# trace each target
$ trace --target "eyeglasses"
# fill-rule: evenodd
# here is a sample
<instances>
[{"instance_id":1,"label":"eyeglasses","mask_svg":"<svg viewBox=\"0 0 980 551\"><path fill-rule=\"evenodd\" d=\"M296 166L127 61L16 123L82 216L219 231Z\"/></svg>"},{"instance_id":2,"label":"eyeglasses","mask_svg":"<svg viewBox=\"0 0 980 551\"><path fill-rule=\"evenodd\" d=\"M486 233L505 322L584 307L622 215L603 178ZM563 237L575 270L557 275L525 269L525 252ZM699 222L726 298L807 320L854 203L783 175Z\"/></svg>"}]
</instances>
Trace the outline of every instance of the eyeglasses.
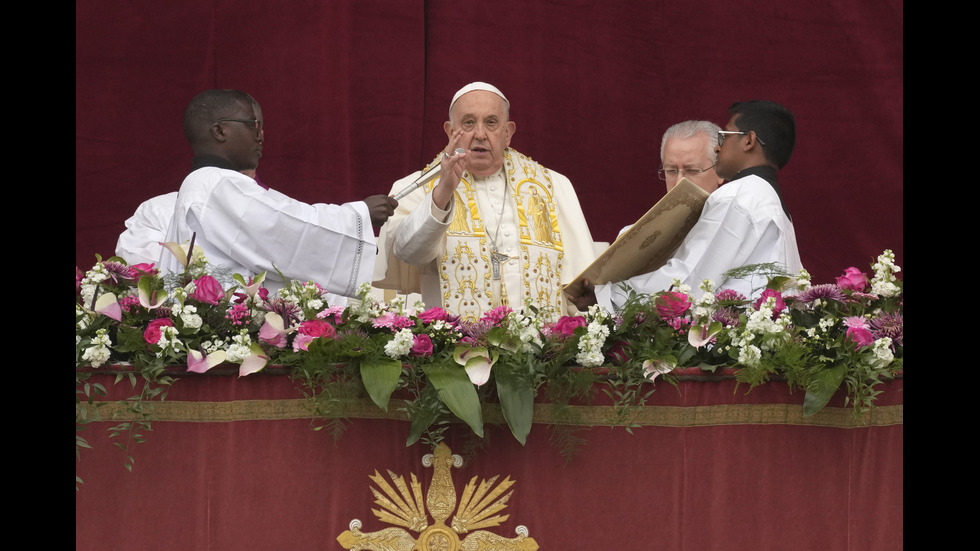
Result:
<instances>
[{"instance_id":1,"label":"eyeglasses","mask_svg":"<svg viewBox=\"0 0 980 551\"><path fill-rule=\"evenodd\" d=\"M726 138L726 135L747 135L751 132L735 131L729 131L719 130L718 133L718 147L722 146ZM756 140L763 146L767 145L756 133Z\"/></svg>"},{"instance_id":2,"label":"eyeglasses","mask_svg":"<svg viewBox=\"0 0 980 551\"><path fill-rule=\"evenodd\" d=\"M262 130L262 121L255 119L243 119L226 118L222 119L219 119L212 124L217 124L223 122L238 122L244 124L247 128L261 132Z\"/></svg>"},{"instance_id":3,"label":"eyeglasses","mask_svg":"<svg viewBox=\"0 0 980 551\"><path fill-rule=\"evenodd\" d=\"M657 171L658 175L661 180L666 180L668 177L672 179L677 177L686 175L691 177L699 175L714 168L717 164L713 164L705 169L695 168L682 169L678 168L662 168Z\"/></svg>"}]
</instances>

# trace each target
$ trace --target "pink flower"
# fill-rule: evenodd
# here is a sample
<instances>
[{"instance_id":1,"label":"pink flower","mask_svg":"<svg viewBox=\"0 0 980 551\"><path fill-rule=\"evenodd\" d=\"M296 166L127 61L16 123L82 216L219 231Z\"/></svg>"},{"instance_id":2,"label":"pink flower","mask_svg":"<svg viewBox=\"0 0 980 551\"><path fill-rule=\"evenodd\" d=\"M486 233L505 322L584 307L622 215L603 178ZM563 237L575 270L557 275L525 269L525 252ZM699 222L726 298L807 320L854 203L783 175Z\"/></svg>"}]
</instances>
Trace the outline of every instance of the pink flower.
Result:
<instances>
[{"instance_id":1,"label":"pink flower","mask_svg":"<svg viewBox=\"0 0 980 551\"><path fill-rule=\"evenodd\" d=\"M847 339L853 342L857 345L855 349L856 350L866 346L870 346L875 340L873 335L870 330L870 325L868 320L861 316L849 316L842 321L847 328L846 333Z\"/></svg>"},{"instance_id":2,"label":"pink flower","mask_svg":"<svg viewBox=\"0 0 980 551\"><path fill-rule=\"evenodd\" d=\"M842 289L857 291L862 291L867 287L868 283L867 275L854 267L848 267L843 275L836 278L836 284Z\"/></svg>"},{"instance_id":3,"label":"pink flower","mask_svg":"<svg viewBox=\"0 0 980 551\"><path fill-rule=\"evenodd\" d=\"M195 290L190 297L203 303L216 304L224 297L224 291L221 285L216 279L211 276L206 275L194 281L195 286Z\"/></svg>"},{"instance_id":4,"label":"pink flower","mask_svg":"<svg viewBox=\"0 0 980 551\"><path fill-rule=\"evenodd\" d=\"M754 308L757 310L766 303L769 297L774 297L775 301L773 307L773 315L774 317L781 313L786 307L780 292L772 289L765 289L759 298L754 302Z\"/></svg>"},{"instance_id":5,"label":"pink flower","mask_svg":"<svg viewBox=\"0 0 980 551\"><path fill-rule=\"evenodd\" d=\"M867 329L859 327L849 327L846 332L846 337L857 345L855 350L859 349L863 347L872 345L874 342L874 338L871 332Z\"/></svg>"},{"instance_id":6,"label":"pink flower","mask_svg":"<svg viewBox=\"0 0 980 551\"><path fill-rule=\"evenodd\" d=\"M587 320L582 316L562 316L551 326L550 331L554 334L566 337L571 336L577 327L583 327L587 326Z\"/></svg>"},{"instance_id":7,"label":"pink flower","mask_svg":"<svg viewBox=\"0 0 980 551\"><path fill-rule=\"evenodd\" d=\"M317 338L334 338L336 335L336 329L328 322L321 319L312 319L301 322L297 329L297 333L294 337L293 342L293 351L307 350L310 343Z\"/></svg>"},{"instance_id":8,"label":"pink flower","mask_svg":"<svg viewBox=\"0 0 980 551\"><path fill-rule=\"evenodd\" d=\"M655 306L662 319L667 320L671 320L681 316L688 311L691 305L689 297L684 293L674 291L662 294L655 299Z\"/></svg>"},{"instance_id":9,"label":"pink flower","mask_svg":"<svg viewBox=\"0 0 980 551\"><path fill-rule=\"evenodd\" d=\"M394 330L413 326L414 322L410 318L399 315L393 312L386 312L375 318L372 325L376 328L388 328Z\"/></svg>"},{"instance_id":10,"label":"pink flower","mask_svg":"<svg viewBox=\"0 0 980 551\"><path fill-rule=\"evenodd\" d=\"M297 330L299 334L308 335L315 338L319 337L332 338L336 336L336 329L329 322L319 319L312 319L301 322Z\"/></svg>"},{"instance_id":11,"label":"pink flower","mask_svg":"<svg viewBox=\"0 0 980 551\"><path fill-rule=\"evenodd\" d=\"M513 311L510 307L504 306L499 306L487 312L481 317L480 321L488 323L492 325L498 325L507 315Z\"/></svg>"},{"instance_id":12,"label":"pink flower","mask_svg":"<svg viewBox=\"0 0 980 551\"><path fill-rule=\"evenodd\" d=\"M131 271L132 269L134 279L142 275L147 275L154 276L159 274L159 270L156 268L154 263L140 263L136 264L130 265Z\"/></svg>"},{"instance_id":13,"label":"pink flower","mask_svg":"<svg viewBox=\"0 0 980 551\"><path fill-rule=\"evenodd\" d=\"M434 321L446 321L448 318L448 314L442 307L434 307L422 312L418 315L419 319L425 323L430 323Z\"/></svg>"},{"instance_id":14,"label":"pink flower","mask_svg":"<svg viewBox=\"0 0 980 551\"><path fill-rule=\"evenodd\" d=\"M413 343L410 353L411 356L420 357L427 357L433 355L433 345L430 337L425 334L418 334L414 336Z\"/></svg>"},{"instance_id":15,"label":"pink flower","mask_svg":"<svg viewBox=\"0 0 980 551\"><path fill-rule=\"evenodd\" d=\"M147 328L144 332L144 339L149 344L157 344L161 337L161 327L166 326L174 326L173 321L169 318L159 318L149 323Z\"/></svg>"},{"instance_id":16,"label":"pink flower","mask_svg":"<svg viewBox=\"0 0 980 551\"><path fill-rule=\"evenodd\" d=\"M297 352L301 350L306 351L309 345L315 338L314 336L303 334L295 334L293 341L293 351Z\"/></svg>"},{"instance_id":17,"label":"pink flower","mask_svg":"<svg viewBox=\"0 0 980 551\"><path fill-rule=\"evenodd\" d=\"M335 323L342 323L342 315L345 309L344 307L340 306L333 306L325 309L317 313L316 317L321 319L333 316Z\"/></svg>"}]
</instances>

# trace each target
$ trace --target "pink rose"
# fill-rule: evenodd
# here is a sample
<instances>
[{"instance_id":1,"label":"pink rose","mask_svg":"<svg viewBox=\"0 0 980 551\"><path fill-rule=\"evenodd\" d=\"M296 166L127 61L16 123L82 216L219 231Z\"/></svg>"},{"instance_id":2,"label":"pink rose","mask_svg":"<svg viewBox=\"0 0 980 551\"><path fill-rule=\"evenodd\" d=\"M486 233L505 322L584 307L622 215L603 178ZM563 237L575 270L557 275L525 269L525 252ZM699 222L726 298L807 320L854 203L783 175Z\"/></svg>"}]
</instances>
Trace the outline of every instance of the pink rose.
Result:
<instances>
[{"instance_id":1,"label":"pink rose","mask_svg":"<svg viewBox=\"0 0 980 551\"><path fill-rule=\"evenodd\" d=\"M670 320L681 316L688 311L691 305L689 298L685 293L677 292L668 292L658 296L655 300L655 306L662 319L666 320Z\"/></svg>"},{"instance_id":2,"label":"pink rose","mask_svg":"<svg viewBox=\"0 0 980 551\"><path fill-rule=\"evenodd\" d=\"M447 313L442 307L434 307L419 313L419 319L425 323L430 323L434 321L445 321L449 318Z\"/></svg>"},{"instance_id":3,"label":"pink rose","mask_svg":"<svg viewBox=\"0 0 980 551\"><path fill-rule=\"evenodd\" d=\"M836 285L842 289L857 291L862 291L867 287L868 283L867 275L854 267L848 267L843 275L836 278Z\"/></svg>"},{"instance_id":4,"label":"pink rose","mask_svg":"<svg viewBox=\"0 0 980 551\"><path fill-rule=\"evenodd\" d=\"M577 327L583 327L587 325L586 319L582 316L563 316L553 324L551 328L552 333L567 337L572 335Z\"/></svg>"},{"instance_id":5,"label":"pink rose","mask_svg":"<svg viewBox=\"0 0 980 551\"><path fill-rule=\"evenodd\" d=\"M195 286L195 290L190 297L203 303L218 304L224 296L224 291L220 283L214 277L205 275L194 281Z\"/></svg>"},{"instance_id":6,"label":"pink rose","mask_svg":"<svg viewBox=\"0 0 980 551\"><path fill-rule=\"evenodd\" d=\"M785 303L780 292L772 289L765 289L758 299L754 302L754 308L757 310L766 303L769 297L774 297L775 299L772 311L774 317L776 316L785 309Z\"/></svg>"},{"instance_id":7,"label":"pink rose","mask_svg":"<svg viewBox=\"0 0 980 551\"><path fill-rule=\"evenodd\" d=\"M147 275L154 276L159 274L159 270L156 268L154 263L140 263L131 265L130 266L133 275L133 279L143 275Z\"/></svg>"},{"instance_id":8,"label":"pink rose","mask_svg":"<svg viewBox=\"0 0 980 551\"><path fill-rule=\"evenodd\" d=\"M433 355L433 345L429 336L425 334L419 334L414 336L413 343L410 353L411 356L418 357L427 357Z\"/></svg>"},{"instance_id":9,"label":"pink rose","mask_svg":"<svg viewBox=\"0 0 980 551\"><path fill-rule=\"evenodd\" d=\"M161 337L161 327L166 326L174 326L173 321L169 318L159 318L149 323L147 328L144 332L144 339L149 344L157 344Z\"/></svg>"},{"instance_id":10,"label":"pink rose","mask_svg":"<svg viewBox=\"0 0 980 551\"><path fill-rule=\"evenodd\" d=\"M297 329L298 333L316 338L320 337L329 338L333 338L336 334L336 329L328 322L321 319L312 319L301 322Z\"/></svg>"},{"instance_id":11,"label":"pink rose","mask_svg":"<svg viewBox=\"0 0 980 551\"><path fill-rule=\"evenodd\" d=\"M874 342L874 338L871 332L867 329L863 327L848 327L846 334L847 338L856 344L855 350L859 349L863 347L872 345Z\"/></svg>"}]
</instances>

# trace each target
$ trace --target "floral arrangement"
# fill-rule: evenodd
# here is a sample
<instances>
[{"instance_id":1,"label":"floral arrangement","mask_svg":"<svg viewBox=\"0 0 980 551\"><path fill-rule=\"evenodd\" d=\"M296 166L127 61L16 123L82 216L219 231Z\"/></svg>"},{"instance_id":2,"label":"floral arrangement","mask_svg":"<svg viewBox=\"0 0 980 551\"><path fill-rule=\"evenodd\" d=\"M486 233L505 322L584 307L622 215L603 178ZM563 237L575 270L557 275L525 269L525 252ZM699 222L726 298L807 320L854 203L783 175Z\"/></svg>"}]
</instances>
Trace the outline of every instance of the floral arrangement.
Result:
<instances>
[{"instance_id":1,"label":"floral arrangement","mask_svg":"<svg viewBox=\"0 0 980 551\"><path fill-rule=\"evenodd\" d=\"M411 421L407 443L439 441L448 420L461 419L478 437L483 435L482 404L497 402L514 437L523 444L531 429L534 398L543 391L552 402L587 399L598 380L615 402L619 417L610 421L628 426L630 408L644 405L657 376L670 381L674 368L734 369L736 379L753 387L778 376L806 392L804 414L817 413L842 386L857 415L874 406L875 386L901 372L903 353L903 292L892 252L886 250L873 265L871 276L852 266L832 283L812 285L807 274L774 277L759 299L752 301L705 281L698 293L679 285L656 295L634 294L616 314L594 306L584 315L547 321L528 305L520 311L500 306L469 324L441 309L407 304L400 297L386 304L373 298L366 284L357 299L342 307L326 303L326 290L314 282L291 281L273 294L263 286L265 273L254 277L224 273L207 263L199 248L170 246L185 267L183 273L164 277L151 265L128 265L119 258L100 259L86 272L76 269L76 426L85 425L79 405L106 393L87 381L92 372L105 365L129 364L132 386L142 376L141 393L128 401L147 423L153 417L138 405L164 396L176 378L172 366L200 374L219 365L238 367L240 377L253 374L270 365L287 367L311 399L311 415L336 418L337 396L367 396L380 408L401 407ZM86 442L76 435L76 450Z\"/></svg>"}]
</instances>

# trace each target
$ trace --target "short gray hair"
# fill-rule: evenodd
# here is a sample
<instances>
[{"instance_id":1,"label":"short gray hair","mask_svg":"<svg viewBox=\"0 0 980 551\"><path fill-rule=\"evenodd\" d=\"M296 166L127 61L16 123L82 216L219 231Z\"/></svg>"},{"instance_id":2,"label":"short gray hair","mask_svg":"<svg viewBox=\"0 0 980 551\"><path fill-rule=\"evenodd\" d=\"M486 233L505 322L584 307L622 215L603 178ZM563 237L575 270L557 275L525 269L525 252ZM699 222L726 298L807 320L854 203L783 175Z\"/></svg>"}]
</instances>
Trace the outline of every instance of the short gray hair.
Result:
<instances>
[{"instance_id":1,"label":"short gray hair","mask_svg":"<svg viewBox=\"0 0 980 551\"><path fill-rule=\"evenodd\" d=\"M689 120L670 126L663 135L660 154L661 162L663 162L664 151L664 147L668 138L676 138L685 139L694 137L700 133L706 134L708 138L708 148L707 155L709 160L714 164L717 160L717 156L715 150L718 140L718 133L721 129L718 125L710 121L698 120Z\"/></svg>"}]
</instances>

